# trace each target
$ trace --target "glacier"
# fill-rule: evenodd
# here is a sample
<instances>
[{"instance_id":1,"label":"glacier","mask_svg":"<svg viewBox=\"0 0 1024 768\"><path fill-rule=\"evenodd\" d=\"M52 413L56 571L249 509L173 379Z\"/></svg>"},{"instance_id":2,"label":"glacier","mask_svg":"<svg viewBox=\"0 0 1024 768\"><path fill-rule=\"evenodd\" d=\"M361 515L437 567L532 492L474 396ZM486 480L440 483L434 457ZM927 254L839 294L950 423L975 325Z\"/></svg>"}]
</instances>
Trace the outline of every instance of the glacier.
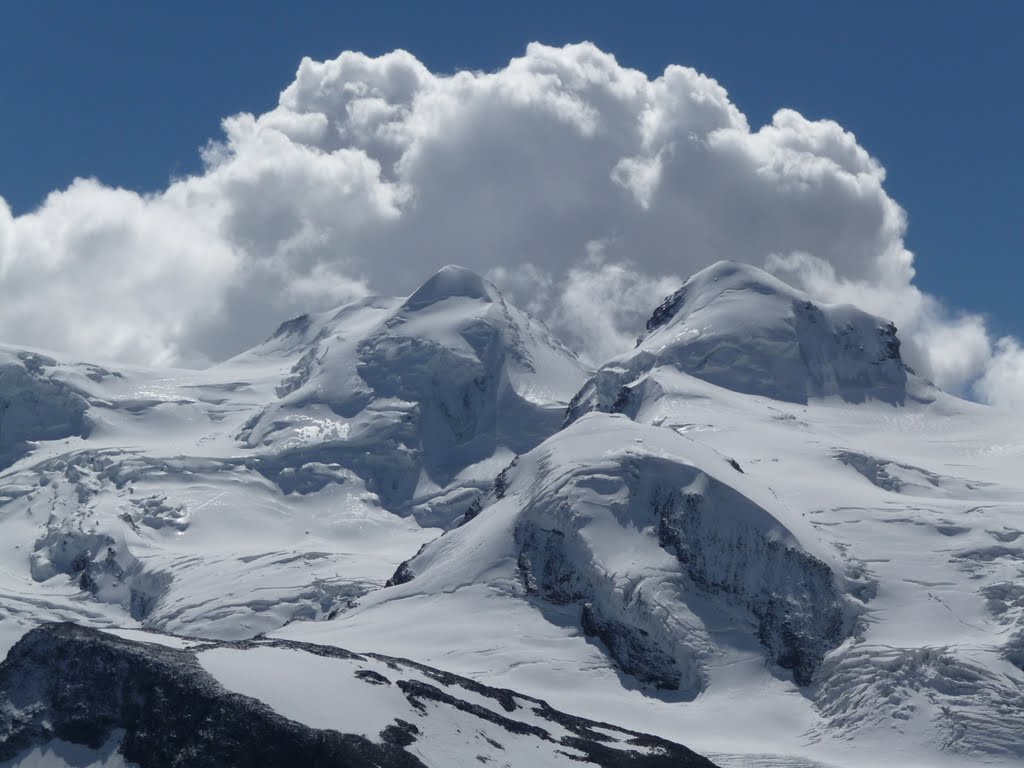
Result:
<instances>
[{"instance_id":1,"label":"glacier","mask_svg":"<svg viewBox=\"0 0 1024 768\"><path fill-rule=\"evenodd\" d=\"M653 312L635 347L592 370L485 278L454 265L438 272L407 298L375 297L287 321L265 343L206 370L153 369L93 362L43 350L0 347L0 656L0 760L15 764L87 750L96 764L166 764L175 726L161 739L138 726L149 714L94 699L96 670L117 667L120 694L132 699L149 674L219 709L207 756L234 743L229 723L253 717L295 756L313 742L394 765L555 764L672 760L725 766L1024 765L1024 492L1020 417L945 394L903 363L896 327L855 307L821 304L756 267L720 261L692 276Z\"/></svg>"}]
</instances>

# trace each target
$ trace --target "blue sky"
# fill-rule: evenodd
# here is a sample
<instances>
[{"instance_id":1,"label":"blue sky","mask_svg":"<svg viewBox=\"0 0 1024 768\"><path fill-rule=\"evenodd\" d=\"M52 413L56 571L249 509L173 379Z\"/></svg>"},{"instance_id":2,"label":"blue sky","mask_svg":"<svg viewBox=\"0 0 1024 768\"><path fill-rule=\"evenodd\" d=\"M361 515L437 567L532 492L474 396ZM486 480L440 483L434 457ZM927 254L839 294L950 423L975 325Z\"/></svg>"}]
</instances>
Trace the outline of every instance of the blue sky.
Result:
<instances>
[{"instance_id":1,"label":"blue sky","mask_svg":"<svg viewBox=\"0 0 1024 768\"><path fill-rule=\"evenodd\" d=\"M302 2L65 3L37 1L0 4L0 192L17 214L34 208L50 190L65 187L75 176L93 176L110 185L145 191L161 189L170 178L199 170L198 148L219 134L220 118L241 111L270 110L303 55L325 60L348 48L374 54L406 48L435 72L500 68L532 39L555 45L589 39L627 65L656 76L670 63L689 65L718 80L756 128L779 107L792 107L810 118L834 118L887 168L886 190L910 215L908 245L917 255L918 285L958 308L987 313L994 332L1024 335L1024 276L1023 153L1020 130L1024 117L1019 90L1024 68L1024 3L867 2L853 3L788 2L484 3Z\"/></svg>"}]
</instances>

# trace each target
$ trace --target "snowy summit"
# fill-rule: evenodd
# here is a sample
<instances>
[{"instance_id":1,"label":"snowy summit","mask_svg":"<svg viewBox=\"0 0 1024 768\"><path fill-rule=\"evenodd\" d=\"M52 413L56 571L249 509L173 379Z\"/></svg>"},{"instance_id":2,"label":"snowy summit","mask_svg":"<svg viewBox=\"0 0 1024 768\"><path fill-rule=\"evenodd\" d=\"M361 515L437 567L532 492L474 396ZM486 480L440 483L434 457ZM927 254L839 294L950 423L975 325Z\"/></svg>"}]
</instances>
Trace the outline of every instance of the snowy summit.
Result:
<instances>
[{"instance_id":1,"label":"snowy summit","mask_svg":"<svg viewBox=\"0 0 1024 768\"><path fill-rule=\"evenodd\" d=\"M480 274L446 266L406 297L374 297L287 321L264 343L204 371L101 365L35 349L0 347L0 650L0 765L38 765L737 766L1011 765L1024 763L1024 486L1019 473L1024 447L1005 413L948 395L905 365L895 325L852 306L822 304L755 266L720 261L693 275L650 313L635 348L591 368Z\"/></svg>"}]
</instances>

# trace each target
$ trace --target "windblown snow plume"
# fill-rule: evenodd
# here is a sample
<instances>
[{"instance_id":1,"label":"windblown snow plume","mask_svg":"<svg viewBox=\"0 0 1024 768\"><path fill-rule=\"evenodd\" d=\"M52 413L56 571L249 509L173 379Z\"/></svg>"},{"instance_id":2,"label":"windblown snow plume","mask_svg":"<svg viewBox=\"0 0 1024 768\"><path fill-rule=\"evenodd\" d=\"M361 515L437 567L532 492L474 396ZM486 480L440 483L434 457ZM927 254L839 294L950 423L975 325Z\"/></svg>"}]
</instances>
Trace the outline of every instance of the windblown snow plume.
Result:
<instances>
[{"instance_id":1,"label":"windblown snow plume","mask_svg":"<svg viewBox=\"0 0 1024 768\"><path fill-rule=\"evenodd\" d=\"M0 338L129 362L194 364L228 357L268 334L276 320L379 292L412 290L418 277L453 261L488 275L515 301L548 322L594 361L625 350L643 318L640 308L654 305L695 269L724 258L769 266L820 301L851 302L894 321L903 330L907 360L918 372L953 391L967 391L980 376L976 395L1005 403L1013 390L1016 341L992 341L980 317L958 315L913 286L913 255L904 247L906 216L884 189L885 170L845 129L830 120L813 121L782 108L769 125L752 127L721 84L691 69L673 65L657 78L620 66L614 57L587 43L557 49L536 44L499 71L435 74L404 50L373 58L351 51L325 63L305 59L273 110L260 115L238 114L223 120L224 135L203 149L204 171L147 196L84 179L50 195L38 210L15 218L0 198Z\"/></svg>"}]
</instances>

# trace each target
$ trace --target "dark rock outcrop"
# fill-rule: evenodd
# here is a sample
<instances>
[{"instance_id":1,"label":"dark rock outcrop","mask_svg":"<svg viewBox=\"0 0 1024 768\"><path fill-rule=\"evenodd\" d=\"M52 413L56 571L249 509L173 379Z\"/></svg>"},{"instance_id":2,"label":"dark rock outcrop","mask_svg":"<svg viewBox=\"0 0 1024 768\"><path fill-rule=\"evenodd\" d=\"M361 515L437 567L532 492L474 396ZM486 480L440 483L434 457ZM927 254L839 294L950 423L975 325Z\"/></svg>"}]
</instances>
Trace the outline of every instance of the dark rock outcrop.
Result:
<instances>
[{"instance_id":1,"label":"dark rock outcrop","mask_svg":"<svg viewBox=\"0 0 1024 768\"><path fill-rule=\"evenodd\" d=\"M663 495L655 505L659 520L658 535L660 545L676 556L693 582L707 593L748 609L758 621L757 636L772 659L782 668L792 670L796 684L808 686L826 653L841 643L846 635L843 602L829 566L808 553L766 537L744 525L727 531L717 530L709 522L717 517L714 503L700 493L680 491Z\"/></svg>"},{"instance_id":2,"label":"dark rock outcrop","mask_svg":"<svg viewBox=\"0 0 1024 768\"><path fill-rule=\"evenodd\" d=\"M421 760L390 742L377 744L361 736L313 729L280 716L258 700L227 691L201 667L193 652L151 644L136 643L72 624L49 624L29 632L11 651L0 667L0 760L12 759L25 750L56 738L98 749L116 728L125 732L120 749L126 760L141 766L319 766L423 766Z\"/></svg>"},{"instance_id":3,"label":"dark rock outcrop","mask_svg":"<svg viewBox=\"0 0 1024 768\"><path fill-rule=\"evenodd\" d=\"M425 764L407 748L422 737L421 728L399 717L379 734L379 742L360 735L313 728L283 717L261 701L227 690L200 665L195 651L153 643L135 642L101 631L66 623L44 625L25 634L0 665L0 761L13 759L30 748L58 739L98 749L118 730L124 733L119 750L126 760L141 766L324 766L410 768ZM426 702L450 707L509 733L534 737L557 751L576 749L591 763L612 768L715 768L710 761L675 743L562 713L541 701L404 660L372 654L358 655L342 649L287 641L257 640L234 643L208 643L201 649L275 647L346 660L385 662L395 675L395 683L415 710L427 713ZM456 695L462 690L496 701L508 716ZM570 732L558 739L540 723L547 722ZM516 711L526 707L531 714L528 723L516 718ZM374 684L391 685L391 681L377 673ZM412 674L427 677L438 685L415 678ZM565 752L568 761L581 759Z\"/></svg>"}]
</instances>

